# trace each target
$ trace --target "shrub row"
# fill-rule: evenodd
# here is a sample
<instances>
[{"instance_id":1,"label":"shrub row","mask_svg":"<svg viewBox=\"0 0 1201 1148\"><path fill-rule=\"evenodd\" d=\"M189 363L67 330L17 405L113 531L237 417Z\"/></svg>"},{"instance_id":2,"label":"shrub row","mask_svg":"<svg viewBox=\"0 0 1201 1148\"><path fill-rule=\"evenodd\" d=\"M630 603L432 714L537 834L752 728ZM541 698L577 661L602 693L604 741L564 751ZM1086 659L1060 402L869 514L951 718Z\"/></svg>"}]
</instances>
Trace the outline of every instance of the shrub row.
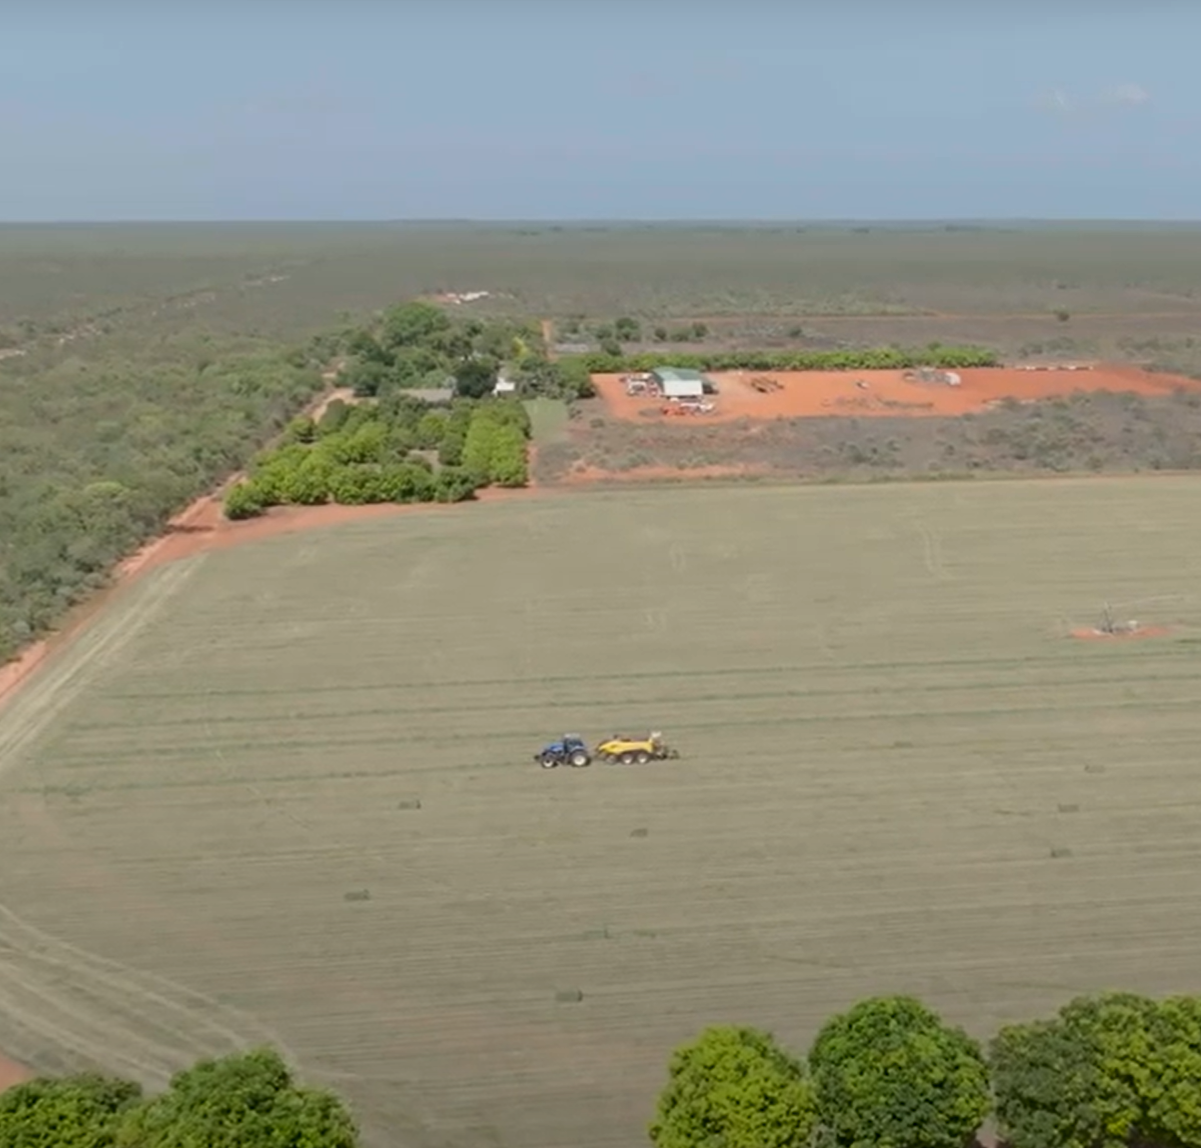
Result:
<instances>
[{"instance_id":1,"label":"shrub row","mask_svg":"<svg viewBox=\"0 0 1201 1148\"><path fill-rule=\"evenodd\" d=\"M524 407L516 402L484 404L475 410L470 421L462 451L462 466L481 486L522 487L527 485L529 477L526 444L530 431L528 415Z\"/></svg>"},{"instance_id":2,"label":"shrub row","mask_svg":"<svg viewBox=\"0 0 1201 1148\"><path fill-rule=\"evenodd\" d=\"M749 351L727 350L693 353L647 352L630 355L616 355L594 352L571 357L583 362L589 372L595 374L646 371L669 366L713 371L730 370L847 370L900 369L924 366L947 369L960 369L998 366L1001 360L993 350L977 346L946 346L936 343L920 348L891 347L832 351Z\"/></svg>"},{"instance_id":3,"label":"shrub row","mask_svg":"<svg viewBox=\"0 0 1201 1148\"><path fill-rule=\"evenodd\" d=\"M332 404L318 424L304 417L290 424L284 443L257 456L246 479L231 487L225 498L225 514L232 519L251 518L277 505L457 502L472 498L479 488L494 484L519 488L528 482L526 442L530 432L529 416L522 404L513 399L459 400L447 411L400 394L393 394L382 402L356 405ZM437 452L437 466L427 455Z\"/></svg>"},{"instance_id":4,"label":"shrub row","mask_svg":"<svg viewBox=\"0 0 1201 1148\"><path fill-rule=\"evenodd\" d=\"M795 1056L758 1029L723 1026L710 1028L674 1053L649 1136L658 1148L691 1148L708 1143L730 1148L860 1148L869 1144L894 1148L964 1148L991 1111L1010 1148L1201 1148L1201 997L1178 997L1161 1001L1122 992L1074 999L1053 1019L1003 1028L985 1054L979 1044L912 997L871 998L830 1020L819 1032L806 1059Z\"/></svg>"}]
</instances>

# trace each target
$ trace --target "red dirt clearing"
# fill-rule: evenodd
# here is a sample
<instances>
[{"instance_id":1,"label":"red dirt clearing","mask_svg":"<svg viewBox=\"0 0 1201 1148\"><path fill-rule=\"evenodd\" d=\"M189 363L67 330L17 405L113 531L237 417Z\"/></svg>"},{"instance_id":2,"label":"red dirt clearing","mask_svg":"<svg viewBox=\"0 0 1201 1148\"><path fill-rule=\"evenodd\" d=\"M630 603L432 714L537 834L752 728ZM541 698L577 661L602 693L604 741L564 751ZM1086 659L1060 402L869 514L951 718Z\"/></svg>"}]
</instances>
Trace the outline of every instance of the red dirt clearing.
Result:
<instances>
[{"instance_id":1,"label":"red dirt clearing","mask_svg":"<svg viewBox=\"0 0 1201 1148\"><path fill-rule=\"evenodd\" d=\"M1028 370L1016 368L980 368L959 370L960 385L905 379L905 371L895 370L816 372L752 371L708 372L719 393L707 398L717 409L707 414L669 416L662 413L668 402L643 395L627 396L620 375L594 375L596 386L611 414L625 421L665 420L703 424L748 419L762 420L808 417L958 416L983 411L1005 399L1030 402L1085 391L1133 392L1145 396L1165 396L1180 388L1200 390L1198 382L1179 376L1152 373L1124 365L1095 364L1075 369ZM767 378L781 384L781 389L764 394L753 389L749 383L756 378Z\"/></svg>"}]
</instances>

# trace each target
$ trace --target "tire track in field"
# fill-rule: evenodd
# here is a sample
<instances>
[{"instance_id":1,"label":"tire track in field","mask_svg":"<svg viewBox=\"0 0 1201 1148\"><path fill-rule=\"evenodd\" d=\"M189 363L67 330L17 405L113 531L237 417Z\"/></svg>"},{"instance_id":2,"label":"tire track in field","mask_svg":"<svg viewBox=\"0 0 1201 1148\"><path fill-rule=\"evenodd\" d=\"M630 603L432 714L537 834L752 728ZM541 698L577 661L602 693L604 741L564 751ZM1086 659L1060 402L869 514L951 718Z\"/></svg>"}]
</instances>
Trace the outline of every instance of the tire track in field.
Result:
<instances>
[{"instance_id":1,"label":"tire track in field","mask_svg":"<svg viewBox=\"0 0 1201 1148\"><path fill-rule=\"evenodd\" d=\"M248 1015L176 983L86 951L42 931L0 903L0 1011L23 1035L28 1048L18 1049L29 1059L44 1059L50 1051L69 1062L130 1075L149 1087L164 1087L174 1073L201 1058L233 1052L253 1044L270 1043L295 1064L296 1059L274 1033ZM0 711L0 773L16 767L71 702L103 673L195 574L205 555L154 570L135 592L103 613L60 657Z\"/></svg>"},{"instance_id":2,"label":"tire track in field","mask_svg":"<svg viewBox=\"0 0 1201 1148\"><path fill-rule=\"evenodd\" d=\"M173 1073L201 1058L234 1052L254 1044L271 1044L295 1064L296 1059L273 1031L246 1014L169 980L81 950L31 925L6 908L0 906L0 1011L41 1044L70 1060L83 1059L111 1071L117 1066L152 1088L165 1085Z\"/></svg>"},{"instance_id":3,"label":"tire track in field","mask_svg":"<svg viewBox=\"0 0 1201 1148\"><path fill-rule=\"evenodd\" d=\"M144 593L129 595L124 604L116 603L69 646L62 656L23 688L0 712L0 774L18 764L27 750L58 716L130 643L195 572L204 559L203 555L189 561L183 561L165 566L147 576Z\"/></svg>"}]
</instances>

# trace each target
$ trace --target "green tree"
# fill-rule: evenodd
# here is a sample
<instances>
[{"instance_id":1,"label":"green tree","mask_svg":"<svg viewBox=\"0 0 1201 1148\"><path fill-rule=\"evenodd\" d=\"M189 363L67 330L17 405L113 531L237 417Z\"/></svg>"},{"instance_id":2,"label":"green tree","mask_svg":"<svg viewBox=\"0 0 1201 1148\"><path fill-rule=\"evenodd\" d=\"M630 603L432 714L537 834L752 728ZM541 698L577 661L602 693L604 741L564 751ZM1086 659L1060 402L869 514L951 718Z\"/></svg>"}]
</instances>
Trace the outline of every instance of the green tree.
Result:
<instances>
[{"instance_id":1,"label":"green tree","mask_svg":"<svg viewBox=\"0 0 1201 1148\"><path fill-rule=\"evenodd\" d=\"M469 398L481 398L491 393L495 386L499 370L499 361L491 356L479 356L460 363L455 372L457 394Z\"/></svg>"},{"instance_id":2,"label":"green tree","mask_svg":"<svg viewBox=\"0 0 1201 1148\"><path fill-rule=\"evenodd\" d=\"M0 1094L0 1143L7 1148L112 1148L122 1116L141 1100L141 1088L136 1084L89 1074L59 1079L37 1079L11 1088Z\"/></svg>"},{"instance_id":3,"label":"green tree","mask_svg":"<svg viewBox=\"0 0 1201 1148\"><path fill-rule=\"evenodd\" d=\"M341 399L333 399L326 408L318 424L318 437L323 437L337 432L343 427L350 413L350 407Z\"/></svg>"},{"instance_id":4,"label":"green tree","mask_svg":"<svg viewBox=\"0 0 1201 1148\"><path fill-rule=\"evenodd\" d=\"M1051 1020L1006 1027L991 1041L990 1056L998 1120L1015 1148L1120 1148L1136 1142L1199 1143L1179 1137L1191 1120L1178 1118L1187 1106L1197 1111L1198 1085L1187 1081L1181 1092L1176 1068L1187 1064L1186 1073L1197 1069L1196 1046L1191 1057L1184 1052L1197 1035L1189 1022L1190 1008L1173 1003L1161 1016L1154 1001L1134 994L1114 993L1073 999Z\"/></svg>"},{"instance_id":5,"label":"green tree","mask_svg":"<svg viewBox=\"0 0 1201 1148\"><path fill-rule=\"evenodd\" d=\"M1175 1142L1188 1148L1201 1148L1201 998L1193 996L1171 997L1157 1005L1152 1021L1153 1069L1142 1077L1146 1128L1162 1143Z\"/></svg>"},{"instance_id":6,"label":"green tree","mask_svg":"<svg viewBox=\"0 0 1201 1148\"><path fill-rule=\"evenodd\" d=\"M330 485L333 473L337 465L331 458L313 451L297 466L285 476L282 487L284 502L299 505L318 505L327 503L330 499Z\"/></svg>"},{"instance_id":7,"label":"green tree","mask_svg":"<svg viewBox=\"0 0 1201 1148\"><path fill-rule=\"evenodd\" d=\"M390 376L390 367L377 361L353 360L341 375L342 383L352 388L356 396L369 397L378 394L388 381Z\"/></svg>"},{"instance_id":8,"label":"green tree","mask_svg":"<svg viewBox=\"0 0 1201 1148\"><path fill-rule=\"evenodd\" d=\"M434 497L437 502L455 503L474 499L477 485L472 475L461 468L443 466L434 479Z\"/></svg>"},{"instance_id":9,"label":"green tree","mask_svg":"<svg viewBox=\"0 0 1201 1148\"><path fill-rule=\"evenodd\" d=\"M285 430L284 442L311 443L317 438L317 427L313 419L307 415L299 415L290 421Z\"/></svg>"},{"instance_id":10,"label":"green tree","mask_svg":"<svg viewBox=\"0 0 1201 1148\"><path fill-rule=\"evenodd\" d=\"M813 1092L801 1063L777 1045L771 1035L749 1027L716 1026L705 1030L696 1041L676 1049L669 1064L669 1080L658 1101L656 1116L649 1128L650 1139L659 1148L808 1148L816 1122Z\"/></svg>"},{"instance_id":11,"label":"green tree","mask_svg":"<svg viewBox=\"0 0 1201 1148\"><path fill-rule=\"evenodd\" d=\"M391 349L427 344L437 335L449 329L452 325L449 316L435 305L424 301L416 300L391 308L385 313L381 326L381 343Z\"/></svg>"},{"instance_id":12,"label":"green tree","mask_svg":"<svg viewBox=\"0 0 1201 1148\"><path fill-rule=\"evenodd\" d=\"M827 1022L815 1039L809 1058L822 1125L841 1148L965 1148L990 1109L988 1072L978 1045L962 1031L945 1025L937 1015L912 997L869 998Z\"/></svg>"},{"instance_id":13,"label":"green tree","mask_svg":"<svg viewBox=\"0 0 1201 1148\"><path fill-rule=\"evenodd\" d=\"M114 1141L114 1148L356 1148L358 1138L354 1122L339 1099L326 1091L297 1086L281 1057L270 1049L201 1062L173 1079L168 1091L125 1113Z\"/></svg>"},{"instance_id":14,"label":"green tree","mask_svg":"<svg viewBox=\"0 0 1201 1148\"><path fill-rule=\"evenodd\" d=\"M226 494L223 507L225 516L232 520L248 519L262 514L266 508L261 492L253 481L242 481L233 485Z\"/></svg>"},{"instance_id":15,"label":"green tree","mask_svg":"<svg viewBox=\"0 0 1201 1148\"><path fill-rule=\"evenodd\" d=\"M617 319L613 328L615 337L621 342L640 342L642 337L641 324L637 319L626 316Z\"/></svg>"}]
</instances>

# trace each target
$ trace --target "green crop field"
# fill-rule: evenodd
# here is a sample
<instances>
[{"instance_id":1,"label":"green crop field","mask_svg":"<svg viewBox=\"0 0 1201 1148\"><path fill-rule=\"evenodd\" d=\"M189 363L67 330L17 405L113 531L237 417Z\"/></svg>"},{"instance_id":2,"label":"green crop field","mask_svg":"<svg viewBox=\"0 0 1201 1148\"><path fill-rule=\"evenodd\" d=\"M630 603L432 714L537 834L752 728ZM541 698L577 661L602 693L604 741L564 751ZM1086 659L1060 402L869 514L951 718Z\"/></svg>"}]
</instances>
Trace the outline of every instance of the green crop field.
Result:
<instances>
[{"instance_id":1,"label":"green crop field","mask_svg":"<svg viewBox=\"0 0 1201 1148\"><path fill-rule=\"evenodd\" d=\"M270 1040L351 1100L374 1148L400 1143L461 1148L631 1148L640 1143L672 1047L712 1021L759 1024L800 1048L829 1013L873 992L914 992L978 1035L1051 1010L1085 989L1194 990L1201 924L1191 907L1201 866L1196 748L1201 731L1196 481L1168 479L591 492L400 515L208 553L158 570L127 589L0 714L0 870L0 1048L42 1070L95 1066L155 1083L199 1054ZM592 738L658 727L684 756L660 765L543 771L530 758L546 739L570 730ZM1119 616L1171 628L1168 637L1125 642L1073 641L1067 631L1096 623L1106 601Z\"/></svg>"}]
</instances>

